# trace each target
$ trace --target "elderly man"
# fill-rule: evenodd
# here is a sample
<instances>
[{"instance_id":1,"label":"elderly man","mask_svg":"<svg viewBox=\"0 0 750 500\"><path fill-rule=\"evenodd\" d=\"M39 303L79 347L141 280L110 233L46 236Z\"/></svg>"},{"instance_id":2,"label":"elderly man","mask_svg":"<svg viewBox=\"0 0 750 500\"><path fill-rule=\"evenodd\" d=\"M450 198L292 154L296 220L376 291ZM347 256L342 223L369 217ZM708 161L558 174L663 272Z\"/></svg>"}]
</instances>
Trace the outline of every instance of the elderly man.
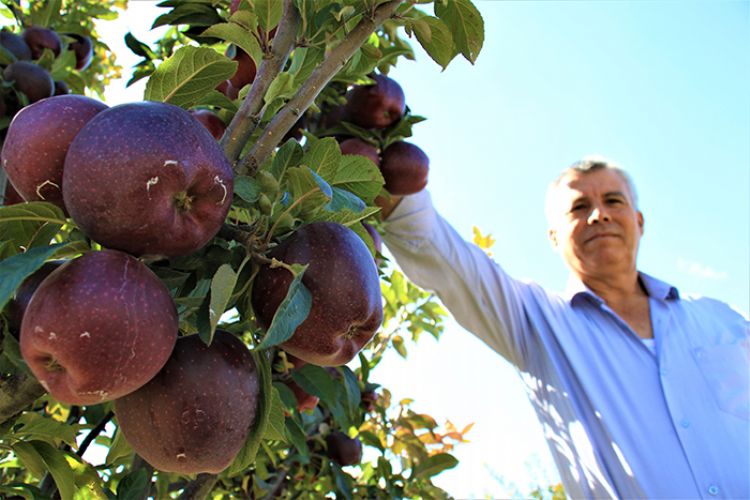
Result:
<instances>
[{"instance_id":1,"label":"elderly man","mask_svg":"<svg viewBox=\"0 0 750 500\"><path fill-rule=\"evenodd\" d=\"M434 210L427 192L382 202L386 231L385 242L404 272L418 285L436 292L458 322L522 371L530 399L545 430L546 437L567 493L573 498L750 498L750 411L749 407L750 349L747 320L726 305L713 299L682 296L675 287L637 270L636 257L644 226L643 214L638 210L635 191L625 171L602 160L584 160L565 170L549 188L547 202L550 241L570 270L569 290L563 295L554 294L533 283L523 283L510 277L480 249L464 241Z\"/></svg>"}]
</instances>

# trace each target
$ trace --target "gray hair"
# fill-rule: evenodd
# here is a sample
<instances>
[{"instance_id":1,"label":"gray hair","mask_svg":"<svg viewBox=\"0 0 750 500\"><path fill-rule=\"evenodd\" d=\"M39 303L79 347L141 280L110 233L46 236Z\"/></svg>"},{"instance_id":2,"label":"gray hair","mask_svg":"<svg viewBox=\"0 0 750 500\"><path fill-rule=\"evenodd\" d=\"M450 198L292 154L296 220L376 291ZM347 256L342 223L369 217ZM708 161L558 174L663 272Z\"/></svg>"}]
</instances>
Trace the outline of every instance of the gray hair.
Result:
<instances>
[{"instance_id":1,"label":"gray hair","mask_svg":"<svg viewBox=\"0 0 750 500\"><path fill-rule=\"evenodd\" d=\"M571 165L562 171L554 181L548 186L545 202L545 212L548 222L552 221L554 217L553 194L560 183L566 176L576 173L584 174L603 169L611 170L620 176L625 182L627 187L634 207L638 210L638 199L636 189L631 177L627 172L616 163L601 156L587 156Z\"/></svg>"}]
</instances>

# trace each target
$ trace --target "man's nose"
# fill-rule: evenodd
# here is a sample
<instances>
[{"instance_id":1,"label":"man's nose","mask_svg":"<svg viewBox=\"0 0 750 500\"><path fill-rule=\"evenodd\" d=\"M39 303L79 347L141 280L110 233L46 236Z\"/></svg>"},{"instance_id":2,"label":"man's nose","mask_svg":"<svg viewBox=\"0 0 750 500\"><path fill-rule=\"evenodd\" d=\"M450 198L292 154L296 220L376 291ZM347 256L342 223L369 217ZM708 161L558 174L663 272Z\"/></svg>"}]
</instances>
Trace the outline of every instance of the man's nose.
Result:
<instances>
[{"instance_id":1,"label":"man's nose","mask_svg":"<svg viewBox=\"0 0 750 500\"><path fill-rule=\"evenodd\" d=\"M599 206L593 208L590 214L588 221L589 224L594 224L600 222L610 222L610 217L607 211L604 207L597 207Z\"/></svg>"}]
</instances>

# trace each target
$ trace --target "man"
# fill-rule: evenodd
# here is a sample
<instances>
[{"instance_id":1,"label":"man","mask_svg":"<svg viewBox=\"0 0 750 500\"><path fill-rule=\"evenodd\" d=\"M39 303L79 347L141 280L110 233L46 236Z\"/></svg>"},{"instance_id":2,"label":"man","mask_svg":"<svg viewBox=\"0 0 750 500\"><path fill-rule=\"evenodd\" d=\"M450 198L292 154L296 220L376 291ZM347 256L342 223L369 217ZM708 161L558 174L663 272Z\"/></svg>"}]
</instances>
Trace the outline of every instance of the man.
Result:
<instances>
[{"instance_id":1,"label":"man","mask_svg":"<svg viewBox=\"0 0 750 500\"><path fill-rule=\"evenodd\" d=\"M626 173L604 160L584 160L565 170L550 187L547 200L550 240L570 270L570 287L565 295L550 293L536 284L513 280L480 249L465 242L434 210L427 192L382 202L387 245L404 272L418 285L436 292L458 322L521 370L530 399L545 430L545 434L568 496L575 498L750 498L750 405L749 401L750 351L747 320L726 305L712 299L681 296L676 288L636 270L636 258L645 218L637 208L635 191Z\"/></svg>"}]
</instances>

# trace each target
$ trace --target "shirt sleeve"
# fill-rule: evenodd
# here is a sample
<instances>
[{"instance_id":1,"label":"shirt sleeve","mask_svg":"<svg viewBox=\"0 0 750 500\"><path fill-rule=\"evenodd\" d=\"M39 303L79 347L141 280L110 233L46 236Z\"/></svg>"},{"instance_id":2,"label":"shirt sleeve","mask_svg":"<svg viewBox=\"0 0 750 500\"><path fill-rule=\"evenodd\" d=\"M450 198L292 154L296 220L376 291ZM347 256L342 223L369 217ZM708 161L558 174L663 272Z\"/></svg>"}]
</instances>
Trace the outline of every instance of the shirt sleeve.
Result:
<instances>
[{"instance_id":1,"label":"shirt sleeve","mask_svg":"<svg viewBox=\"0 0 750 500\"><path fill-rule=\"evenodd\" d=\"M424 190L416 194L404 197L386 221L384 241L404 273L417 285L436 294L459 323L516 366L523 369L526 357L525 340L530 329L525 303L544 293L538 285L519 281L512 278L478 247L463 240L457 233L434 209L429 193Z\"/></svg>"}]
</instances>

